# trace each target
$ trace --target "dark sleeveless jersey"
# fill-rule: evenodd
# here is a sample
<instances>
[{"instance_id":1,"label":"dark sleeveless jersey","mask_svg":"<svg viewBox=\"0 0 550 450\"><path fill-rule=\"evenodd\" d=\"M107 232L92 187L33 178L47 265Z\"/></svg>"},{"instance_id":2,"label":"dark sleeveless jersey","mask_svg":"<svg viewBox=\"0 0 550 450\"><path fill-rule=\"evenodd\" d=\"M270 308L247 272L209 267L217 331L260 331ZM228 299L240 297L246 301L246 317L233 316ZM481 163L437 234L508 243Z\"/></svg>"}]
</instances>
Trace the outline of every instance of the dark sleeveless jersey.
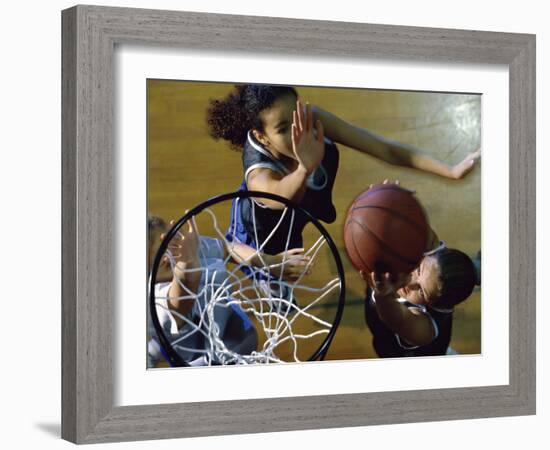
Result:
<instances>
[{"instance_id":1,"label":"dark sleeveless jersey","mask_svg":"<svg viewBox=\"0 0 550 450\"><path fill-rule=\"evenodd\" d=\"M407 301L402 302L408 307L418 309L432 321L435 333L435 337L429 344L422 346L413 346L402 340L380 320L370 287L367 291L367 297L365 301L365 320L373 336L373 347L380 358L393 357L432 356L445 355L450 342L452 329L452 318L453 314L452 310L442 311L437 310L428 307L417 305Z\"/></svg>"},{"instance_id":2,"label":"dark sleeveless jersey","mask_svg":"<svg viewBox=\"0 0 550 450\"><path fill-rule=\"evenodd\" d=\"M315 172L307 178L306 191L299 205L307 211L314 217L324 222L331 223L336 219L336 211L332 201L332 191L338 167L339 155L336 145L331 141L325 138L325 155L320 165ZM284 210L270 208L257 201L248 198L239 200L238 217L232 217L232 224L228 233L228 240L230 236L232 230L240 241L257 248L263 244L281 219ZM275 254L288 249L303 246L302 231L309 220L305 214L289 209L286 213L276 231L264 245L263 252L270 254ZM251 171L257 168L268 168L283 175L289 174L288 169L278 160L249 133L242 155L244 174L244 180L241 189L247 189L247 178ZM233 222L237 222L237 229L233 226ZM243 230L247 236L243 236ZM257 243L255 238L257 233Z\"/></svg>"}]
</instances>

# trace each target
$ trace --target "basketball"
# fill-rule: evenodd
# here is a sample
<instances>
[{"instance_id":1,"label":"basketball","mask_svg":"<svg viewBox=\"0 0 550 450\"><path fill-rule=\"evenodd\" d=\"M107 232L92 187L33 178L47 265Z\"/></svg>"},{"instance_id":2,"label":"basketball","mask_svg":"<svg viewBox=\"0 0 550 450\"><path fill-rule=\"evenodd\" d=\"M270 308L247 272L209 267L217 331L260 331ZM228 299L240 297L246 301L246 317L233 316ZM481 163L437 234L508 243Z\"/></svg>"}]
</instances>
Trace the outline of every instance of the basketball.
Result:
<instances>
[{"instance_id":1,"label":"basketball","mask_svg":"<svg viewBox=\"0 0 550 450\"><path fill-rule=\"evenodd\" d=\"M428 226L425 213L421 205L413 193L395 184L382 184L374 186L360 194L354 201L348 211L344 228L344 240L347 253L352 263L356 269L367 273L375 271L381 273L409 273L417 266L422 258L426 248L428 236Z\"/></svg>"}]
</instances>

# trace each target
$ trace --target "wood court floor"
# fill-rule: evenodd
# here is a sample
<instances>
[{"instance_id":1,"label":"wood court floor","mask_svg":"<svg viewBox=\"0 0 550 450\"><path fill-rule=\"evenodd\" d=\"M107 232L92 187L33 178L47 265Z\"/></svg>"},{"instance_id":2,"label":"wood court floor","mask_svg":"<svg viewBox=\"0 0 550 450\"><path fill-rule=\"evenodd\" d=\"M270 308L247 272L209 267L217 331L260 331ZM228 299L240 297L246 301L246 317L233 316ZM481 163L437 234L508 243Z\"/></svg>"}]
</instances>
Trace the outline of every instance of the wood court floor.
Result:
<instances>
[{"instance_id":1,"label":"wood court floor","mask_svg":"<svg viewBox=\"0 0 550 450\"><path fill-rule=\"evenodd\" d=\"M232 88L231 84L148 80L148 213L168 219L181 217L185 210L214 195L236 190L242 181L241 153L230 150L226 143L208 137L205 118L208 99L224 97ZM348 260L343 245L342 231L345 212L356 195L372 184L387 179L399 179L404 186L415 189L419 199L426 209L432 227L448 245L473 255L481 248L481 171L479 166L465 180L453 181L412 170L392 166L340 145L340 165L333 193L338 216L336 223L325 225L339 249L346 271L346 305L342 322L326 359L361 359L375 357L369 332L364 322L363 309L364 285ZM480 146L481 118L481 97L477 95L298 87L300 97L355 124L387 137L416 146L445 162L455 163ZM461 354L481 353L481 292L477 287L471 297L455 309L452 347Z\"/></svg>"}]
</instances>

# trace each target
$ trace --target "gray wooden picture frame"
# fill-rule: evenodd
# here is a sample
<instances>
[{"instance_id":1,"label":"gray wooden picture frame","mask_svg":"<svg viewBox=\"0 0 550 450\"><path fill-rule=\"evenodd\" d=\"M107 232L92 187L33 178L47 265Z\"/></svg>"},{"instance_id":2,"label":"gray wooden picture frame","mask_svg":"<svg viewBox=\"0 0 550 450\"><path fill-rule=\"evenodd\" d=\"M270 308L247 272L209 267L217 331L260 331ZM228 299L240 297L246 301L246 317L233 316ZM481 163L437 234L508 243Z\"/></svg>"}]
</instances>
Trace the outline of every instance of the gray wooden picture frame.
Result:
<instances>
[{"instance_id":1,"label":"gray wooden picture frame","mask_svg":"<svg viewBox=\"0 0 550 450\"><path fill-rule=\"evenodd\" d=\"M225 15L88 6L78 6L62 11L62 327L62 438L78 443L87 443L358 426L381 424L535 414L535 35ZM509 385L496 386L248 400L115 407L113 401L113 315L115 296L114 228L113 212L116 205L114 187L114 79L113 56L116 44L142 44L200 50L207 49L276 54L301 54L335 58L344 57L507 65L509 72L510 179Z\"/></svg>"}]
</instances>

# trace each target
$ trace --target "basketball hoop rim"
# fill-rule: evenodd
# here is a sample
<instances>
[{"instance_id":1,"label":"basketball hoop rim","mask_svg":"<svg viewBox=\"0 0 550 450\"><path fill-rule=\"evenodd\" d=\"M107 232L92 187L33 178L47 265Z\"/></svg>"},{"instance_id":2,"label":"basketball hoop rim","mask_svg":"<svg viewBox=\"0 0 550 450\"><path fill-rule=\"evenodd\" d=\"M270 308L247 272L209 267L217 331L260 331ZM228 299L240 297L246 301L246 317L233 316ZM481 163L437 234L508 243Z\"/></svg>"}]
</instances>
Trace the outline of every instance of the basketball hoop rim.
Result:
<instances>
[{"instance_id":1,"label":"basketball hoop rim","mask_svg":"<svg viewBox=\"0 0 550 450\"><path fill-rule=\"evenodd\" d=\"M342 318L345 304L345 274L339 252L332 238L320 221L299 205L281 196L267 192L246 190L227 193L214 196L197 205L182 216L170 229L162 241L156 253L149 279L149 307L154 328L161 345L164 349L169 358L169 364L173 367L189 367L188 363L182 359L174 349L164 334L158 316L156 309L155 282L162 258L167 249L169 244L181 227L193 217L212 205L228 200L256 197L272 200L283 204L304 214L317 229L325 239L334 257L340 282L340 291L336 314L330 330L325 339L308 361L320 361L324 359Z\"/></svg>"}]
</instances>

